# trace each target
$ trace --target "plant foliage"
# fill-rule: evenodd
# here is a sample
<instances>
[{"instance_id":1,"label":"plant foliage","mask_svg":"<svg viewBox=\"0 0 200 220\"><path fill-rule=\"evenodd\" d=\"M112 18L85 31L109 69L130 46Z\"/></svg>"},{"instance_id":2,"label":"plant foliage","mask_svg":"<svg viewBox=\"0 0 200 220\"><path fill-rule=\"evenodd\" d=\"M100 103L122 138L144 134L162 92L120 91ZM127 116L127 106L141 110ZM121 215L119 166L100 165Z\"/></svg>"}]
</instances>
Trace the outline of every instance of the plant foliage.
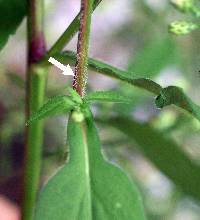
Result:
<instances>
[{"instance_id":1,"label":"plant foliage","mask_svg":"<svg viewBox=\"0 0 200 220\"><path fill-rule=\"evenodd\" d=\"M24 0L10 0L4 1L6 0L0 0L1 17L0 22L0 50L3 48L8 40L9 36L15 34L16 30L20 24L26 13L26 1Z\"/></svg>"},{"instance_id":2,"label":"plant foliage","mask_svg":"<svg viewBox=\"0 0 200 220\"><path fill-rule=\"evenodd\" d=\"M95 128L92 116L88 108L84 108L84 115L85 119L81 122L77 122L75 117L70 117L68 124L68 142L70 149L70 156L69 160L48 182L42 191L40 195L39 201L36 207L35 220L56 220L71 219L100 220L121 219L128 220L132 219L139 220L144 220L145 218L140 196L134 184L130 182L129 178L117 167L105 161L101 153L101 148L96 128Z\"/></svg>"}]
</instances>

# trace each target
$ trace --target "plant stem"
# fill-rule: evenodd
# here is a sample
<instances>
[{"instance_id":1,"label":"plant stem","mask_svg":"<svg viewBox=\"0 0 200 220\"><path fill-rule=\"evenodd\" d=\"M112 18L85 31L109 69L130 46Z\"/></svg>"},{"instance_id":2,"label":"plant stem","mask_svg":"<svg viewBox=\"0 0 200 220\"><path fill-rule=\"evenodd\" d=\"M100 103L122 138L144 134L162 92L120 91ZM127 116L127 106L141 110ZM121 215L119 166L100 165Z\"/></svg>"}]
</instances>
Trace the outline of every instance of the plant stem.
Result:
<instances>
[{"instance_id":1,"label":"plant stem","mask_svg":"<svg viewBox=\"0 0 200 220\"><path fill-rule=\"evenodd\" d=\"M64 47L72 38L75 35L79 28L80 24L80 11L68 27L60 37L51 48L47 53L48 58L56 53L61 51ZM93 7L93 11L97 7L102 0L94 0Z\"/></svg>"},{"instance_id":2,"label":"plant stem","mask_svg":"<svg viewBox=\"0 0 200 220\"><path fill-rule=\"evenodd\" d=\"M43 103L45 94L46 76L46 69L36 65L40 60L46 53L45 42L43 31L43 0L28 0L28 19L27 23L28 35L28 58L27 71L26 94L26 120L29 118L31 114L39 109ZM24 193L23 197L22 218L24 220L32 220L33 213L33 209L35 204L36 196L38 188L40 174L41 160L41 153L43 138L43 124L41 121L37 121L28 127L26 127L26 141L25 146L24 169Z\"/></svg>"},{"instance_id":3,"label":"plant stem","mask_svg":"<svg viewBox=\"0 0 200 220\"><path fill-rule=\"evenodd\" d=\"M111 77L132 85L143 89L156 95L159 95L162 89L162 87L151 79L143 77L137 78L139 77L133 77L133 73L126 71L110 65L101 61L92 58L88 58L88 68L91 70L109 77ZM76 61L76 53L71 51L65 51L61 53L54 54L54 58L58 60L60 62L64 64L69 64L73 66L75 65ZM47 66L47 67L51 64L46 60L45 59L41 62L41 66Z\"/></svg>"},{"instance_id":4,"label":"plant stem","mask_svg":"<svg viewBox=\"0 0 200 220\"><path fill-rule=\"evenodd\" d=\"M78 92L81 97L83 97L85 92L85 88L87 81L87 68L88 56L89 40L90 34L91 16L92 12L93 0L81 0L81 7L80 14L81 12L79 35L78 34L77 53L77 57L75 67L75 74L73 84L73 88Z\"/></svg>"}]
</instances>

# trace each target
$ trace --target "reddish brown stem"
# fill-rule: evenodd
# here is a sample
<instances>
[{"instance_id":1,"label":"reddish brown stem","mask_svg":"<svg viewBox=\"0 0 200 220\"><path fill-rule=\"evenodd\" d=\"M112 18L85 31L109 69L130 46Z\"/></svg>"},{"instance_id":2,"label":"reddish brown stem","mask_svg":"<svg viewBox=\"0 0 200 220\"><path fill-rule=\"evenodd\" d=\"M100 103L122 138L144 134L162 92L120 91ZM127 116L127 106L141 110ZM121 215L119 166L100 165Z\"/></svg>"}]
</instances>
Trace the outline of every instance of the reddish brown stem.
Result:
<instances>
[{"instance_id":1,"label":"reddish brown stem","mask_svg":"<svg viewBox=\"0 0 200 220\"><path fill-rule=\"evenodd\" d=\"M84 96L86 83L87 81L87 68L88 52L88 48L90 31L91 17L93 2L93 0L82 0L81 3L81 8L80 13L81 11L80 26L77 47L77 59L75 67L75 74L73 83L73 87L79 94L82 98Z\"/></svg>"}]
</instances>

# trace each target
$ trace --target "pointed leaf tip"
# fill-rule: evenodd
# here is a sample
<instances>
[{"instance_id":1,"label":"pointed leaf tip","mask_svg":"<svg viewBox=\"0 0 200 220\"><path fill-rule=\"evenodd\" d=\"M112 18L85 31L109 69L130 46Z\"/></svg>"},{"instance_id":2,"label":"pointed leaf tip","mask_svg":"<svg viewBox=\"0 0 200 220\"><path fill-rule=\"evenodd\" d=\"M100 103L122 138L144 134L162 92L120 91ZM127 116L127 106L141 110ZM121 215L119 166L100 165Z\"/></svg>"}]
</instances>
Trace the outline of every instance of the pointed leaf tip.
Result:
<instances>
[{"instance_id":1,"label":"pointed leaf tip","mask_svg":"<svg viewBox=\"0 0 200 220\"><path fill-rule=\"evenodd\" d=\"M29 125L33 123L34 121L42 119L46 117L55 115L62 114L66 113L75 108L77 104L71 99L71 97L63 95L58 95L60 96L56 96L48 100L39 110L32 114L32 115L28 121L27 121L26 125Z\"/></svg>"},{"instance_id":2,"label":"pointed leaf tip","mask_svg":"<svg viewBox=\"0 0 200 220\"><path fill-rule=\"evenodd\" d=\"M174 104L175 105L185 110L191 114L195 117L200 121L200 106L196 104L184 93L183 89L175 86L169 86L167 87L162 89L160 93L155 100L155 103L158 108L162 108L168 105Z\"/></svg>"}]
</instances>

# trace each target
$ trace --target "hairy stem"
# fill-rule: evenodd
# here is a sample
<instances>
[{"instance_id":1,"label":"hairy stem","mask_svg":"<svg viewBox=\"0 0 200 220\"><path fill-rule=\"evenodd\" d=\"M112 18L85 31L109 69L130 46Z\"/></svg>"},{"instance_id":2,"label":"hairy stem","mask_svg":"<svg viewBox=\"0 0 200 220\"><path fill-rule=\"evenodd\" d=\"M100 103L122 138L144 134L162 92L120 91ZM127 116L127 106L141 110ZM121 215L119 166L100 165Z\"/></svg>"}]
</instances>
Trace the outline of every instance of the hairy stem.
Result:
<instances>
[{"instance_id":1,"label":"hairy stem","mask_svg":"<svg viewBox=\"0 0 200 220\"><path fill-rule=\"evenodd\" d=\"M89 40L90 34L91 16L92 12L93 0L81 0L81 7L80 14L81 12L80 22L80 26L78 38L77 49L77 57L75 67L75 74L73 83L73 87L79 94L82 98L84 96L86 83L87 83L87 68L88 56Z\"/></svg>"},{"instance_id":2,"label":"hairy stem","mask_svg":"<svg viewBox=\"0 0 200 220\"><path fill-rule=\"evenodd\" d=\"M28 18L27 22L28 36L28 54L27 69L26 92L26 121L33 112L38 110L42 105L44 100L46 79L46 72L45 68L37 66L37 64L45 54L46 50L45 45L45 41L43 31L43 0L28 0ZM43 123L40 121L38 121L26 128L25 152L24 161L24 190L23 199L22 216L22 220L32 220L33 210L36 198L38 187L40 174L41 158L41 153L43 138Z\"/></svg>"},{"instance_id":3,"label":"hairy stem","mask_svg":"<svg viewBox=\"0 0 200 220\"><path fill-rule=\"evenodd\" d=\"M133 76L133 73L125 71L98 60L92 58L88 58L88 68L93 71L100 73L106 76L111 77L138 87L157 95L159 95L162 89L162 87L151 79L142 77L142 76L138 78ZM65 52L55 54L52 56L62 63L67 64L74 66L76 62L76 53L71 51L63 51ZM46 60L45 59L39 64L42 66L47 66L47 67L51 64Z\"/></svg>"},{"instance_id":4,"label":"hairy stem","mask_svg":"<svg viewBox=\"0 0 200 220\"><path fill-rule=\"evenodd\" d=\"M54 55L56 53L61 51L64 47L72 38L75 35L79 28L80 24L80 11L77 15L65 31L55 43L47 53L47 55L48 57ZM93 11L97 7L102 0L94 0L93 7Z\"/></svg>"}]
</instances>

